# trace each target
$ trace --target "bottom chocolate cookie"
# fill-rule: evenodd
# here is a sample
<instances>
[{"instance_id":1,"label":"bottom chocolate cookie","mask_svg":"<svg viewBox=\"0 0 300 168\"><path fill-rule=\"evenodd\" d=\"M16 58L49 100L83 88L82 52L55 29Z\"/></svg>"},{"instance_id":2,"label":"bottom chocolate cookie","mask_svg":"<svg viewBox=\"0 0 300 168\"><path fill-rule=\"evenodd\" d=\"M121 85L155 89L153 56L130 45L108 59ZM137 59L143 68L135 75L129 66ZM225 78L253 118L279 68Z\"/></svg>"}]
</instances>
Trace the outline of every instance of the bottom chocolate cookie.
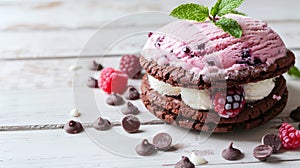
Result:
<instances>
[{"instance_id":1,"label":"bottom chocolate cookie","mask_svg":"<svg viewBox=\"0 0 300 168\"><path fill-rule=\"evenodd\" d=\"M285 79L281 76L277 79L275 87L270 95L262 100L247 104L245 109L237 116L233 118L225 119L227 118L219 118L217 113L213 110L209 111L197 110L191 108L184 104L180 96L176 97L170 96L164 96L160 94L156 91L151 88L148 82L147 76L145 75L142 82L141 88L142 92L141 97L143 102L147 109L157 117L165 121L170 124L176 125L182 127L202 131L210 132L212 131L216 133L231 132L235 130L242 129L250 129L258 126L270 120L279 114L284 108L287 102L288 94L287 87L286 89ZM281 97L281 99L275 101L272 97L272 95L277 95Z\"/></svg>"}]
</instances>

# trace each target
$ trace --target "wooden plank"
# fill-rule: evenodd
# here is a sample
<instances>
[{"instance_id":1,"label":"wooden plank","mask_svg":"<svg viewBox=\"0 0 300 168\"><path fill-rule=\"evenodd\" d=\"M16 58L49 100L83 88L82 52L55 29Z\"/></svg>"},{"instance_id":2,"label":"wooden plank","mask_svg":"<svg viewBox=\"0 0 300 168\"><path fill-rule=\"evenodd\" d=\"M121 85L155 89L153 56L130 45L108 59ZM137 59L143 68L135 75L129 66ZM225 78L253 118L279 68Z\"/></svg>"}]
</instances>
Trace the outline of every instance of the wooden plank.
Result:
<instances>
[{"instance_id":1,"label":"wooden plank","mask_svg":"<svg viewBox=\"0 0 300 168\"><path fill-rule=\"evenodd\" d=\"M59 88L71 88L72 84L73 74L75 72L69 70L70 66L78 64L76 57L71 59L49 59L27 60L1 61L0 62L1 69L0 70L0 81L4 81L1 84L1 90L9 90L32 89L36 89ZM87 58L79 59L81 65L77 65L77 66L82 68L77 71L82 71L82 73L86 73L84 81L82 81L84 86L88 76L94 76L98 78L98 72L89 70L88 65L94 60L96 60L104 66L106 67L110 66L116 68L118 68L119 61L120 57L96 57L92 58Z\"/></svg>"},{"instance_id":2,"label":"wooden plank","mask_svg":"<svg viewBox=\"0 0 300 168\"><path fill-rule=\"evenodd\" d=\"M32 124L36 125L41 124L65 124L69 119L75 119L68 114L73 108L77 107L81 113L80 120L85 123L91 123L100 116L108 118L112 121L119 123L124 116L121 112L121 109L126 105L115 107L107 105L105 102L107 95L103 92L99 90L94 90L87 88L82 88L88 92L92 92L91 96L96 96L90 98L95 101L95 104L84 104L84 106L78 102L74 104L74 98L72 93L73 89L48 89L34 90L4 91L1 92L0 101L1 99L0 107L3 108L0 117L1 126L16 126ZM138 116L142 122L157 119L152 114L147 111L140 100L130 101L135 105L139 107L140 112ZM80 95L76 95L76 98L81 98Z\"/></svg>"},{"instance_id":3,"label":"wooden plank","mask_svg":"<svg viewBox=\"0 0 300 168\"><path fill-rule=\"evenodd\" d=\"M33 0L28 2L14 1L4 1L0 3L0 11L7 14L0 16L2 23L0 26L0 30L40 30L63 29L95 28L97 28L107 22L126 15L141 11L157 11L169 13L175 7L182 3L192 2L210 6L215 2L207 0L199 2L198 0L186 1L174 0L169 2L157 0L150 1L132 0L128 1L117 0L113 1L107 0L98 1L92 0L87 0L79 2L73 0L67 1L57 0L59 1L45 0L43 1ZM251 16L265 20L299 20L299 16L297 12L300 5L300 2L296 0L290 0L288 4L280 0L248 0L242 5L240 10ZM75 12L69 12L71 11L77 11Z\"/></svg>"},{"instance_id":4,"label":"wooden plank","mask_svg":"<svg viewBox=\"0 0 300 168\"><path fill-rule=\"evenodd\" d=\"M258 129L250 131L246 133L226 134L217 134L210 136L205 142L199 142L199 134L193 132L187 133L179 129L175 131L163 126L141 127L142 133L128 135L120 128L113 128L112 130L101 132L95 132L102 138L101 145L105 145L106 150L96 144L89 138L92 135L88 133L82 133L75 135L66 134L63 130L33 131L7 132L1 133L0 140L1 147L0 152L1 156L0 167L22 167L26 166L35 167L73 167L77 168L82 167L173 167L175 163L179 160L182 155L189 157L192 151L198 151L204 158L208 160L208 164L202 167L251 167L255 166L272 167L277 167L296 166L299 162L298 150L288 151L274 155L266 162L258 162L252 155L252 151L254 147L260 144L260 136L268 132L274 132L274 130L268 130ZM140 142L142 138L147 138L150 140L156 132L167 131L173 136L173 143L178 149L171 152L159 152L153 156L143 157L137 157L134 150L135 146ZM246 157L238 161L226 161L221 156L222 150L227 147L232 140L236 148L240 148ZM113 146L124 149L123 150L110 149L113 151L107 151L107 149ZM123 156L117 155L112 152L122 152ZM128 140L118 139L121 135ZM118 137L114 137L116 133L120 133ZM85 130L92 132L95 129ZM177 141L180 137L181 141Z\"/></svg>"},{"instance_id":5,"label":"wooden plank","mask_svg":"<svg viewBox=\"0 0 300 168\"><path fill-rule=\"evenodd\" d=\"M0 30L10 31L11 30L42 30L65 29L84 29L89 28L96 29L100 26L106 23L116 19L133 13L149 11L168 12L183 1L176 0L167 2L156 0L150 1L131 0L127 2L120 0L113 1L107 0L98 1L92 0L88 0L80 2L74 1L75 0L65 1L59 0L54 2L51 0L42 1L34 0L29 2L11 1L1 2L0 8L3 13L13 13L13 15L2 15L0 18L3 22L0 27ZM119 26L123 25L128 25L128 23L120 23ZM159 22L160 18L155 20ZM148 26L152 22L148 22ZM76 12L69 12L74 11Z\"/></svg>"},{"instance_id":6,"label":"wooden plank","mask_svg":"<svg viewBox=\"0 0 300 168\"><path fill-rule=\"evenodd\" d=\"M99 30L97 36L94 36L96 29L70 30L33 31L0 31L1 40L0 41L0 58L5 59L48 58L59 57L67 57L74 58L78 56L95 56L107 54L111 55L115 55L129 53L139 53L147 38L147 32L156 30L163 25L158 23L153 25L136 27L128 26L130 27L107 28ZM274 28L281 36L288 48L295 49L300 49L300 30L297 28L300 27L300 22L271 22L270 26ZM119 42L111 46L110 44L114 42ZM133 32L137 33L133 36Z\"/></svg>"},{"instance_id":7,"label":"wooden plank","mask_svg":"<svg viewBox=\"0 0 300 168\"><path fill-rule=\"evenodd\" d=\"M101 1L87 0L82 2L64 1L38 1L34 0L26 3L18 1L8 1L0 3L0 10L5 13L14 13L6 15L0 15L0 19L2 23L0 26L0 58L5 59L32 58L67 57L75 57L79 55L90 56L101 55L106 52L109 46L105 45L107 40L118 32L126 32L133 29L142 30L155 30L170 21L170 18L160 13L149 15L143 19L133 18L115 22L113 25L106 25L106 29L103 30L105 35L87 50L82 53L82 49L88 40L99 27L119 17L128 15L138 11L151 11L168 12L176 6L184 2L177 0L170 2L155 0L150 2L146 1L134 0L125 3L121 0L117 0L112 2L108 0ZM267 20L274 29L278 31L286 43L288 48L300 48L298 41L300 40L299 25L299 16L296 12L300 2L296 0L285 3L279 0L268 0L264 1L256 0L247 1L241 6L241 10L256 18ZM130 39L126 43L120 44L111 49L110 54L114 55L128 53L138 52L145 42L147 32L142 38ZM200 1L206 5L211 5L214 1ZM77 11L70 13L67 11Z\"/></svg>"}]
</instances>

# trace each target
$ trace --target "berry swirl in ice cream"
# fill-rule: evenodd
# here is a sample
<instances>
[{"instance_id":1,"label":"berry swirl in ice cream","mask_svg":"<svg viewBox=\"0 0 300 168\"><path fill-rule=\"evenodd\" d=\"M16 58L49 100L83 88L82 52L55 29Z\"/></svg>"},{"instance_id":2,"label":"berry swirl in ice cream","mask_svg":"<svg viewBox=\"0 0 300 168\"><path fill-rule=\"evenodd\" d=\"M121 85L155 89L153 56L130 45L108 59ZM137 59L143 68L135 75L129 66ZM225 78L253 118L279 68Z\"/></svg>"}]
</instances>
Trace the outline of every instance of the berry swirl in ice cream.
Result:
<instances>
[{"instance_id":1,"label":"berry swirl in ice cream","mask_svg":"<svg viewBox=\"0 0 300 168\"><path fill-rule=\"evenodd\" d=\"M219 68L224 69L239 69L247 65L265 64L268 65L272 64L276 59L284 57L286 54L286 48L282 40L265 22L244 16L231 14L226 16L226 17L234 19L242 26L243 33L241 38L236 38L230 35L209 21L202 22L186 21L178 20L166 26L157 32L152 34L149 38L144 47L143 57L150 59L159 60L158 64L162 65L168 63L175 66L182 65L187 70L193 72L202 74L206 72L207 66L211 66L212 62ZM168 53L164 56L157 54L154 55L146 51L153 50L161 49L163 53Z\"/></svg>"},{"instance_id":2,"label":"berry swirl in ice cream","mask_svg":"<svg viewBox=\"0 0 300 168\"><path fill-rule=\"evenodd\" d=\"M142 55L146 60L155 62L161 67L169 67L168 69L176 67L181 69L186 73L188 78L193 78L188 82L192 85L187 87L194 88L196 83L200 89L208 86L215 74L221 74L226 77L229 86L232 82L241 84L258 81L254 79L247 78L247 76L259 76L263 79L271 78L279 75L288 70L294 63L294 56L287 50L285 45L279 35L270 28L265 22L245 16L231 14L226 17L235 19L240 24L243 31L241 38L236 38L230 35L209 21L202 22L186 21L178 20L164 27L157 32L151 33L142 51ZM170 84L177 86L183 85L185 78L182 79L174 78L174 80L170 80L160 75L149 72L148 73ZM280 68L280 73L271 73L265 76L260 75L260 70L269 71L275 68ZM279 65L283 67L275 67L274 64L276 60L286 63ZM236 79L236 76L241 76L241 79Z\"/></svg>"}]
</instances>

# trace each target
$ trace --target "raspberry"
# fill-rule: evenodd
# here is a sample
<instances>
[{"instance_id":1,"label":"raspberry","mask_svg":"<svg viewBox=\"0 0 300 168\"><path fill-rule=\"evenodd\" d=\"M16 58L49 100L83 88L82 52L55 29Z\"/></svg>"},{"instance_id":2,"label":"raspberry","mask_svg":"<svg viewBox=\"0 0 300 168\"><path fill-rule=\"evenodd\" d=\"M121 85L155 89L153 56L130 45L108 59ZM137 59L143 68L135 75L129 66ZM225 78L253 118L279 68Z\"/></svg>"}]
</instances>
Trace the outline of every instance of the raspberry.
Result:
<instances>
[{"instance_id":1,"label":"raspberry","mask_svg":"<svg viewBox=\"0 0 300 168\"><path fill-rule=\"evenodd\" d=\"M287 149L295 149L299 147L300 145L300 131L295 129L293 126L287 123L283 123L279 129L279 136L283 147Z\"/></svg>"},{"instance_id":2,"label":"raspberry","mask_svg":"<svg viewBox=\"0 0 300 168\"><path fill-rule=\"evenodd\" d=\"M118 71L112 68L108 67L109 68L104 68L101 72L98 82L98 85L101 89L110 94L112 92L121 94L126 90L127 86L128 76L124 73L120 71Z\"/></svg>"},{"instance_id":3,"label":"raspberry","mask_svg":"<svg viewBox=\"0 0 300 168\"><path fill-rule=\"evenodd\" d=\"M213 93L213 103L214 109L220 116L225 118L234 117L238 115L239 113L243 108L245 103L244 92L243 88L240 86L234 86L236 87L228 88L227 87L226 94L227 95L224 95L225 91L224 89L215 89Z\"/></svg>"},{"instance_id":4,"label":"raspberry","mask_svg":"<svg viewBox=\"0 0 300 168\"><path fill-rule=\"evenodd\" d=\"M120 70L128 75L129 79L130 78L136 79L140 77L142 68L139 62L139 57L138 57L134 55L123 55L120 61Z\"/></svg>"}]
</instances>

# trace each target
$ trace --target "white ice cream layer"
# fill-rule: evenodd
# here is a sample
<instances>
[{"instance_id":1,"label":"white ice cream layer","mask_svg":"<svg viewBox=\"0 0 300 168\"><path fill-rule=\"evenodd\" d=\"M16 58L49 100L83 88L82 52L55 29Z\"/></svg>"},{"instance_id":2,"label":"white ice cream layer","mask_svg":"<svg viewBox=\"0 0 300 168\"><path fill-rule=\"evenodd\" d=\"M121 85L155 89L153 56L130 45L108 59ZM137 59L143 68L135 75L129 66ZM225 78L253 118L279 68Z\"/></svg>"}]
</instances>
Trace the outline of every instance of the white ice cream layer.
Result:
<instances>
[{"instance_id":1,"label":"white ice cream layer","mask_svg":"<svg viewBox=\"0 0 300 168\"><path fill-rule=\"evenodd\" d=\"M152 88L162 95L175 96L181 95L181 97L184 103L190 107L197 110L206 110L211 109L212 103L210 95L211 95L210 91L208 89L202 90L193 89L177 87L173 87L173 86L167 83L160 81L149 75L148 76L148 80L151 88ZM245 94L245 100L247 101L251 101L260 100L264 98L269 95L275 86L275 78L271 78L273 79L268 79L254 83L250 83L243 85L244 90Z\"/></svg>"},{"instance_id":2,"label":"white ice cream layer","mask_svg":"<svg viewBox=\"0 0 300 168\"><path fill-rule=\"evenodd\" d=\"M180 88L178 87L174 87L171 85L167 83L160 81L153 77L149 75L148 76L148 80L151 87L152 88L158 92L159 93L163 95L176 96L180 95Z\"/></svg>"},{"instance_id":3,"label":"white ice cream layer","mask_svg":"<svg viewBox=\"0 0 300 168\"><path fill-rule=\"evenodd\" d=\"M275 78L270 78L272 79L268 79L254 83L249 83L243 86L245 94L245 99L248 101L253 101L262 99L269 95L272 91L275 86Z\"/></svg>"},{"instance_id":4,"label":"white ice cream layer","mask_svg":"<svg viewBox=\"0 0 300 168\"><path fill-rule=\"evenodd\" d=\"M210 96L210 92L208 89L202 90L193 89L185 88L180 88L181 90L181 97L185 104L194 109L199 109L206 110L210 109L210 108L212 104Z\"/></svg>"}]
</instances>

